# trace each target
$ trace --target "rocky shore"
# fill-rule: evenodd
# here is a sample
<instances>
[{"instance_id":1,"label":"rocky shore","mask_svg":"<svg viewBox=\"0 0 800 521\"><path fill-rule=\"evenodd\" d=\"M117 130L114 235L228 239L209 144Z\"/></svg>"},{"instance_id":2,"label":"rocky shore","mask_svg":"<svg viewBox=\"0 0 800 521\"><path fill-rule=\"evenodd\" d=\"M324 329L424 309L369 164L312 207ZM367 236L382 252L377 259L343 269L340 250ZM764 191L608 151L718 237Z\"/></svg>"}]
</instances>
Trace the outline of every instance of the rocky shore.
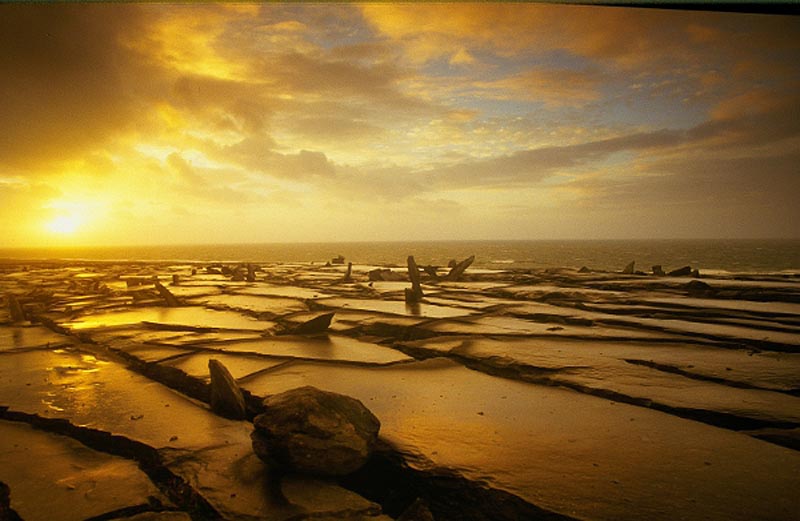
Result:
<instances>
[{"instance_id":1,"label":"rocky shore","mask_svg":"<svg viewBox=\"0 0 800 521\"><path fill-rule=\"evenodd\" d=\"M783 274L706 276L695 269L656 267L644 274L630 265L616 273L582 269L499 271L476 269L469 258L445 268L422 266L411 257L397 266L347 265L342 257L330 263L217 265L126 262L4 261L0 270L0 520L338 520L733 519L798 520L800 476L800 277ZM331 393L343 398L332 406Z\"/></svg>"}]
</instances>

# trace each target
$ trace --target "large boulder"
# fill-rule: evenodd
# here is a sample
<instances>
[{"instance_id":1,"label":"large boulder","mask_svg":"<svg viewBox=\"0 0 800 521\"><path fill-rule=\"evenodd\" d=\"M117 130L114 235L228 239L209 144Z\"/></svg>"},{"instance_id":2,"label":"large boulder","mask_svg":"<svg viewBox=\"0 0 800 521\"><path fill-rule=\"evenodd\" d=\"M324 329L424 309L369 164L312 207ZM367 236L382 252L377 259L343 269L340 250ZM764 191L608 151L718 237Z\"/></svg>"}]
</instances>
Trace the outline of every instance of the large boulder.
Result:
<instances>
[{"instance_id":1,"label":"large boulder","mask_svg":"<svg viewBox=\"0 0 800 521\"><path fill-rule=\"evenodd\" d=\"M280 466L286 470L314 475L335 476L350 474L362 467L374 449L380 426L378 419L359 401L350 397L306 386L268 397L264 400L265 412L254 419L255 430L251 435L254 451L263 460L269 464Z\"/></svg>"}]
</instances>

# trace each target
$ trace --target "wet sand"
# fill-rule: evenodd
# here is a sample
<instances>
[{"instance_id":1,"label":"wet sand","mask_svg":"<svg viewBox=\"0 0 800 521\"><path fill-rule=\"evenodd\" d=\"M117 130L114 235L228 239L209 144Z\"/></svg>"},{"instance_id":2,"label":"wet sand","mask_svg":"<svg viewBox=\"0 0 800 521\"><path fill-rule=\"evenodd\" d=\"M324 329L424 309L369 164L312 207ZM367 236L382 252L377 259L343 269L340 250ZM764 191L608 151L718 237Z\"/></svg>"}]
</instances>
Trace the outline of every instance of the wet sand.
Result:
<instances>
[{"instance_id":1,"label":"wet sand","mask_svg":"<svg viewBox=\"0 0 800 521\"><path fill-rule=\"evenodd\" d=\"M437 520L458 519L798 519L800 475L800 278L783 274L707 276L698 279L570 270L497 271L470 269L457 281L422 276L423 301L411 306L403 301L407 281L369 281L370 266L354 266L350 281L343 266L316 264L261 264L250 283L196 264L7 261L0 266L0 480L10 488L10 506L23 520L172 519L395 519L419 496L427 503ZM307 384L360 399L382 422L380 450L362 471L338 481L280 474L257 458L250 447L251 422L220 418L209 409L208 359L220 359L246 393L251 421L265 396ZM326 335L290 335L296 325L332 310L336 314ZM155 279L179 300L179 306L169 306Z\"/></svg>"}]
</instances>

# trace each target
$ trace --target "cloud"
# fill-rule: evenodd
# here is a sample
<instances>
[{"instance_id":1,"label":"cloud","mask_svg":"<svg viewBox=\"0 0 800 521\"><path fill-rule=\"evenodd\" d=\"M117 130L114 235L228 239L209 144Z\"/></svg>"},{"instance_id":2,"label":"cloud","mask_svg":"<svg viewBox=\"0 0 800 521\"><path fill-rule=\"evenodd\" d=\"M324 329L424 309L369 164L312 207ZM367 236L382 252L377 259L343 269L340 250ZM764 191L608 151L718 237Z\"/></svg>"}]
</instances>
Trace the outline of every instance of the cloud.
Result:
<instances>
[{"instance_id":1,"label":"cloud","mask_svg":"<svg viewBox=\"0 0 800 521\"><path fill-rule=\"evenodd\" d=\"M474 82L475 86L480 88L490 97L517 99L533 101L542 101L548 105L556 107L566 105L580 106L588 102L598 100L601 95L599 90L602 78L598 74L583 70L557 69L549 69L535 68L521 73L496 80Z\"/></svg>"},{"instance_id":2,"label":"cloud","mask_svg":"<svg viewBox=\"0 0 800 521\"><path fill-rule=\"evenodd\" d=\"M367 4L361 7L365 18L382 34L405 45L412 60L426 61L445 56L453 56L463 49L488 48L500 55L545 52L560 49L589 58L610 61L623 68L646 65L653 66L655 61L674 60L681 63L694 58L693 54L710 46L731 45L741 48L743 44L776 49L798 48L797 37L800 25L789 17L762 17L753 24L753 17L732 15L725 13L669 11L663 10L592 6L498 3L461 4L457 10L446 4L416 4L412 7L395 4Z\"/></svg>"},{"instance_id":3,"label":"cloud","mask_svg":"<svg viewBox=\"0 0 800 521\"><path fill-rule=\"evenodd\" d=\"M124 45L125 39L143 29L144 18L136 5L29 4L31 5L3 5L0 22L0 92L3 98L3 108L0 112L0 157L5 165L30 165L68 158L105 142L111 137L125 131L139 107L128 80L144 70L136 54Z\"/></svg>"}]
</instances>

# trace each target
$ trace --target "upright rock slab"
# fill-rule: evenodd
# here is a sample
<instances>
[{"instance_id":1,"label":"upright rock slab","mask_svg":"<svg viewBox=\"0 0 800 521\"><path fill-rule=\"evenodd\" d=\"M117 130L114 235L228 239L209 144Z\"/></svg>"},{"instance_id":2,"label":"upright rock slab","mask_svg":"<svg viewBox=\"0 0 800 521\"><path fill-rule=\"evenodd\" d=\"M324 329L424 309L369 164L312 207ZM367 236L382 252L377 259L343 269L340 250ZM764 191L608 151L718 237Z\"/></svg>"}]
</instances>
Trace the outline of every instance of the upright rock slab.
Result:
<instances>
[{"instance_id":1,"label":"upright rock slab","mask_svg":"<svg viewBox=\"0 0 800 521\"><path fill-rule=\"evenodd\" d=\"M360 401L350 397L305 386L268 397L264 401L266 412L256 417L254 421L255 429L251 436L255 453L263 460L271 464L277 464L289 471L315 475L336 476L349 474L359 469L367 460L374 448L381 423Z\"/></svg>"},{"instance_id":2,"label":"upright rock slab","mask_svg":"<svg viewBox=\"0 0 800 521\"><path fill-rule=\"evenodd\" d=\"M406 288L404 293L405 295L405 301L408 303L418 303L424 296L421 286L419 271L418 267L413 256L408 256L407 262L409 278L412 284L410 289Z\"/></svg>"},{"instance_id":3,"label":"upright rock slab","mask_svg":"<svg viewBox=\"0 0 800 521\"><path fill-rule=\"evenodd\" d=\"M215 359L210 359L208 363L211 379L211 406L214 411L222 416L232 419L242 420L246 418L246 406L243 395L235 380L228 370L222 363Z\"/></svg>"}]
</instances>

